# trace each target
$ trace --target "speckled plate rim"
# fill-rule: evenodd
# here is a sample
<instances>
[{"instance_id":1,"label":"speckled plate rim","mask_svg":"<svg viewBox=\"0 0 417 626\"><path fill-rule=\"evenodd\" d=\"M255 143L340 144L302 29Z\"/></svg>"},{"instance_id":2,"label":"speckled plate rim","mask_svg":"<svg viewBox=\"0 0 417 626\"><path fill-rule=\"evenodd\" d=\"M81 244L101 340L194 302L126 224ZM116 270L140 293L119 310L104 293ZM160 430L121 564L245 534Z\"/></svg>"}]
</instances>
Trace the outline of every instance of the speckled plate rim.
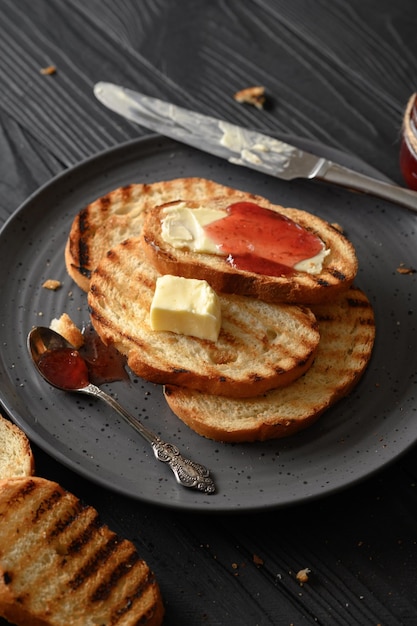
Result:
<instances>
[{"instance_id":1,"label":"speckled plate rim","mask_svg":"<svg viewBox=\"0 0 417 626\"><path fill-rule=\"evenodd\" d=\"M60 174L32 195L9 219L0 231L0 263L11 268L5 278L0 314L1 370L2 384L0 400L4 409L38 446L66 466L93 481L122 494L155 505L197 512L229 513L266 510L296 504L334 493L363 480L403 455L417 440L413 386L417 363L409 348L417 337L412 311L416 310L415 276L400 276L395 269L402 262L417 266L415 235L416 218L410 212L363 195L305 181L287 183L240 168L156 135L114 147ZM76 321L85 322L86 310L81 295L68 279L63 268L62 245L72 217L88 202L118 186L130 182L150 182L180 176L203 176L266 196L285 205L310 207L327 219L345 222L359 253L361 267L358 280L375 305L377 320L377 340L371 364L356 390L303 433L287 439L255 444L227 445L205 440L188 429L167 410L158 388L134 379L128 389L117 384L111 388L122 400L133 405L165 439L173 440L185 453L211 467L219 490L213 497L179 487L128 428L109 417L99 406L82 404L72 396L52 389L34 375L25 350L25 337L30 325L38 323L67 309ZM288 141L374 176L379 174L359 160L305 139L282 137ZM65 283L59 295L46 294L39 284L52 273ZM56 424L50 414L68 417L75 409L78 418ZM396 358L393 349L407 354L407 358ZM396 309L391 307L391 294L400 304ZM112 460L103 459L103 449ZM379 254L387 246L387 254Z\"/></svg>"}]
</instances>

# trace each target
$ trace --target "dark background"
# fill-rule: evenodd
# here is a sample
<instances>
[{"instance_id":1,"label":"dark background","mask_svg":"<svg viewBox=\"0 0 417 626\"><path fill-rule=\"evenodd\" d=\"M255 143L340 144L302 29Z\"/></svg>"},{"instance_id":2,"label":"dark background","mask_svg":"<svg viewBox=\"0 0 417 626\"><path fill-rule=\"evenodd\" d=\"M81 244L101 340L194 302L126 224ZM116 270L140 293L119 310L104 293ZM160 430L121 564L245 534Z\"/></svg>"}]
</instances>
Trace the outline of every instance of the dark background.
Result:
<instances>
[{"instance_id":1,"label":"dark background","mask_svg":"<svg viewBox=\"0 0 417 626\"><path fill-rule=\"evenodd\" d=\"M402 117L409 96L417 89L417 6L414 0L316 0L230 0L150 0L113 2L94 0L0 0L0 216L2 223L28 196L60 172L109 147L148 133L104 110L92 95L93 84L104 78L252 128L313 139L359 157L397 183L402 183L398 159ZM36 448L37 473L53 479L94 505L111 528L133 540L158 577L166 604L166 625L231 624L250 626L324 624L411 625L417 623L417 482L416 447L398 461L359 485L316 502L264 514L202 516L157 509L111 493L80 478ZM266 86L269 107L264 111L236 105L230 94L253 83ZM302 587L294 578L299 569L311 568L310 582ZM44 76L39 69L56 66L56 73Z\"/></svg>"}]
</instances>

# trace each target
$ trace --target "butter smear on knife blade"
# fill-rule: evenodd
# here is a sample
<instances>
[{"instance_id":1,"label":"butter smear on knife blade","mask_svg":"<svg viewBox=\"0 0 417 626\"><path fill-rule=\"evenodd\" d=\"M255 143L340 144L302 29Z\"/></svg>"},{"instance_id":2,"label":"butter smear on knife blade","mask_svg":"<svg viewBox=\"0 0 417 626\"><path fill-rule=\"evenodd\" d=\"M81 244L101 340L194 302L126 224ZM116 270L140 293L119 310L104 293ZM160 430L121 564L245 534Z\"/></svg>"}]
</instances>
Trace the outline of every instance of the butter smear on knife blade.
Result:
<instances>
[{"instance_id":1,"label":"butter smear on knife blade","mask_svg":"<svg viewBox=\"0 0 417 626\"><path fill-rule=\"evenodd\" d=\"M272 157L273 161L269 167L276 172L283 171L288 165L290 157L293 157L297 149L294 147L268 136L255 133L252 131L246 133L245 129L223 121L219 121L219 127L223 134L220 141L221 145L233 152L240 154L240 157L229 157L229 162L240 165L247 163L251 163L255 165L262 164L268 167L268 155Z\"/></svg>"},{"instance_id":2,"label":"butter smear on knife blade","mask_svg":"<svg viewBox=\"0 0 417 626\"><path fill-rule=\"evenodd\" d=\"M264 134L240 128L221 120L174 105L110 83L100 82L93 87L96 97L107 107L125 117L148 128L198 149L223 158L233 164L254 169L285 180L292 180L298 178L315 179L341 186L352 191L361 191L399 204L417 212L417 195L415 191L394 185L374 177L368 176L332 161L327 158L306 151Z\"/></svg>"}]
</instances>

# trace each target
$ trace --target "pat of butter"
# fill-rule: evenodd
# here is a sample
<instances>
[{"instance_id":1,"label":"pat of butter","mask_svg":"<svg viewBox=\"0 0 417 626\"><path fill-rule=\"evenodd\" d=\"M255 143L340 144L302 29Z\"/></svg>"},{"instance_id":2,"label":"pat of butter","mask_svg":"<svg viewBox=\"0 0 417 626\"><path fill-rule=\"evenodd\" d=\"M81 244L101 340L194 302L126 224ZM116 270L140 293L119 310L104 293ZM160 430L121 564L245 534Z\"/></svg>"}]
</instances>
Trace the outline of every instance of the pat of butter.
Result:
<instances>
[{"instance_id":1,"label":"pat of butter","mask_svg":"<svg viewBox=\"0 0 417 626\"><path fill-rule=\"evenodd\" d=\"M295 264L294 268L298 271L303 271L312 275L319 274L322 270L324 261L326 257L330 254L330 250L325 248L323 244L323 249L319 253L313 257L306 259Z\"/></svg>"},{"instance_id":2,"label":"pat of butter","mask_svg":"<svg viewBox=\"0 0 417 626\"><path fill-rule=\"evenodd\" d=\"M191 279L169 275L165 275L157 278L155 291L150 310L150 324L153 331L171 331L175 333L192 336L213 341L217 341L220 332L221 322L221 308L219 298L215 292L205 280Z\"/></svg>"},{"instance_id":3,"label":"pat of butter","mask_svg":"<svg viewBox=\"0 0 417 626\"><path fill-rule=\"evenodd\" d=\"M186 248L197 252L221 255L218 245L205 234L204 227L210 223L223 218L228 214L223 210L206 208L206 207L189 208L183 201L179 203L165 208L162 215L164 215L161 226L161 235L164 241L176 248Z\"/></svg>"}]
</instances>

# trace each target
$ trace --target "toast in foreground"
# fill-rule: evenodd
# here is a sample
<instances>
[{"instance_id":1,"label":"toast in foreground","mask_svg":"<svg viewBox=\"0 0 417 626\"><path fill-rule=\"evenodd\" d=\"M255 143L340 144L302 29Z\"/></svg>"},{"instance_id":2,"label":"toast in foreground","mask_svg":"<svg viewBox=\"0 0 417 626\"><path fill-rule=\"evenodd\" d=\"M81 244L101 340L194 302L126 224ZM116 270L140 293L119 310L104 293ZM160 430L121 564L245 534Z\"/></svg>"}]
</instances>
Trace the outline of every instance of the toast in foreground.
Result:
<instances>
[{"instance_id":1,"label":"toast in foreground","mask_svg":"<svg viewBox=\"0 0 417 626\"><path fill-rule=\"evenodd\" d=\"M150 309L158 274L146 259L141 238L132 238L113 248L100 262L92 276L88 300L92 324L105 345L112 345L127 358L128 365L135 374L151 382L177 384L219 395L246 397L261 394L267 390L288 384L303 374L310 367L320 339L315 317L308 308L285 304L268 304L258 300L234 295L220 295L222 323L219 336L216 342L168 331L152 331L150 324Z\"/></svg>"},{"instance_id":2,"label":"toast in foreground","mask_svg":"<svg viewBox=\"0 0 417 626\"><path fill-rule=\"evenodd\" d=\"M29 476L33 475L35 467L34 458L28 438L22 430L1 415L0 416L0 479L22 476Z\"/></svg>"},{"instance_id":3,"label":"toast in foreground","mask_svg":"<svg viewBox=\"0 0 417 626\"><path fill-rule=\"evenodd\" d=\"M5 479L0 484L0 615L20 626L106 626L110 624L128 626L157 626L161 624L164 610L158 585L147 564L141 559L132 543L119 537L99 522L97 512L91 507L83 505L78 499L55 483L39 477Z\"/></svg>"},{"instance_id":4,"label":"toast in foreground","mask_svg":"<svg viewBox=\"0 0 417 626\"><path fill-rule=\"evenodd\" d=\"M201 178L179 178L171 180L145 184L133 184L118 188L99 198L81 210L74 218L66 245L65 258L67 271L82 290L88 291L91 274L102 256L115 245L130 237L141 234L145 212L148 208L179 199L206 199L230 194L243 199L249 195L229 188L223 185Z\"/></svg>"},{"instance_id":5,"label":"toast in foreground","mask_svg":"<svg viewBox=\"0 0 417 626\"><path fill-rule=\"evenodd\" d=\"M192 202L185 200L154 207L145 214L142 232L149 260L161 274L170 274L206 280L217 293L233 293L257 298L267 302L282 302L310 304L328 301L350 287L357 273L358 263L353 245L340 231L324 220L306 211L274 205L266 199L248 194L242 203L236 190L236 197L231 192L223 197L205 199L196 196Z\"/></svg>"},{"instance_id":6,"label":"toast in foreground","mask_svg":"<svg viewBox=\"0 0 417 626\"><path fill-rule=\"evenodd\" d=\"M322 413L355 387L365 370L371 357L375 334L375 324L372 306L363 292L353 287L333 302L312 307L318 321L321 338L315 361L306 374L285 388L273 390L257 398L241 399L223 398L171 385L165 386L165 397L172 411L191 428L201 435L215 440L227 442L246 442L279 438L291 435L305 428L317 420Z\"/></svg>"}]
</instances>

